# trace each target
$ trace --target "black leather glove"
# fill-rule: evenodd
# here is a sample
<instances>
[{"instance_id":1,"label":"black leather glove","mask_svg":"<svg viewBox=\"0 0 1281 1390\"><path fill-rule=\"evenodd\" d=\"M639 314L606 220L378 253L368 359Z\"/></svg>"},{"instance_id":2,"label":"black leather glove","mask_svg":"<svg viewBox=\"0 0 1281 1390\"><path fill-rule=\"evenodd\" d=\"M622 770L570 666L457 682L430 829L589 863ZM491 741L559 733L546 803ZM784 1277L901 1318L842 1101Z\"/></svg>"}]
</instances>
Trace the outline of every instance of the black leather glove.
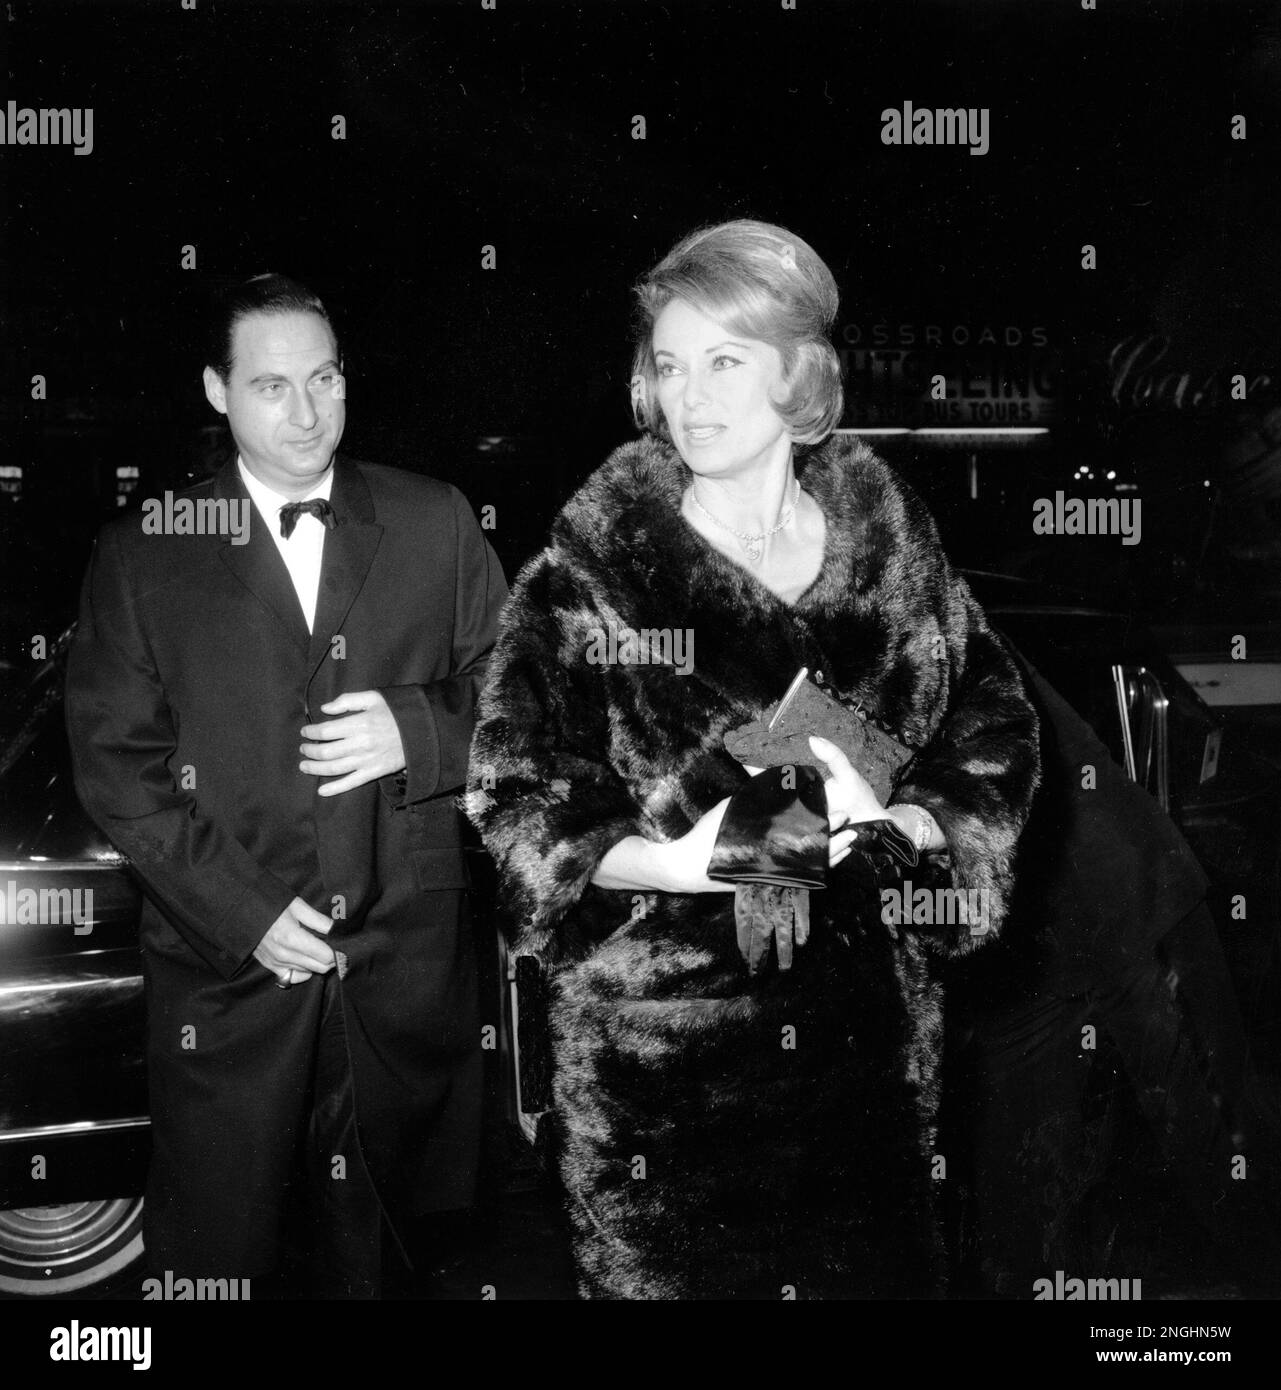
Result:
<instances>
[{"instance_id":1,"label":"black leather glove","mask_svg":"<svg viewBox=\"0 0 1281 1390\"><path fill-rule=\"evenodd\" d=\"M893 820L885 818L856 824L851 827L856 833L850 856L859 855L872 867L878 879L898 876L902 867L916 867L920 857L914 843Z\"/></svg>"},{"instance_id":2,"label":"black leather glove","mask_svg":"<svg viewBox=\"0 0 1281 1390\"><path fill-rule=\"evenodd\" d=\"M767 883L782 887L825 888L829 839L826 794L822 777L813 766L796 765L765 769L730 799L709 862L707 876L722 881Z\"/></svg>"},{"instance_id":3,"label":"black leather glove","mask_svg":"<svg viewBox=\"0 0 1281 1390\"><path fill-rule=\"evenodd\" d=\"M751 975L759 973L768 962L771 945L776 947L778 970L791 969L794 948L805 945L809 935L809 889L782 887L770 884L741 882L735 888L735 918L738 946Z\"/></svg>"},{"instance_id":4,"label":"black leather glove","mask_svg":"<svg viewBox=\"0 0 1281 1390\"><path fill-rule=\"evenodd\" d=\"M826 887L828 848L828 815L823 780L813 766L765 769L729 801L707 870L709 877L735 883L735 921L739 948L752 975L765 968L773 945L780 970L790 969L795 946L803 945L809 936L809 890Z\"/></svg>"}]
</instances>

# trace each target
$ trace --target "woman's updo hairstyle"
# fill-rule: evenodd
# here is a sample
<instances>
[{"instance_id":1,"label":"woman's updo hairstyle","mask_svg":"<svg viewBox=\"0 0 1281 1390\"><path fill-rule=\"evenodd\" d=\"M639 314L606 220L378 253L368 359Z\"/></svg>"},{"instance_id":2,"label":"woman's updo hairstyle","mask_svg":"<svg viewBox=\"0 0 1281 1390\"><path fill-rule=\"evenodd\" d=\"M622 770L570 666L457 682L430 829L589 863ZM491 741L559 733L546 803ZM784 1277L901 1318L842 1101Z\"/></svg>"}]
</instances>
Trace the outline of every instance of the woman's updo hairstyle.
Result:
<instances>
[{"instance_id":1,"label":"woman's updo hairstyle","mask_svg":"<svg viewBox=\"0 0 1281 1390\"><path fill-rule=\"evenodd\" d=\"M744 218L701 229L687 236L635 286L637 308L631 396L637 426L667 440L671 440L657 395L658 379L652 344L653 328L659 315L673 299L680 299L737 335L767 342L779 351L790 394L773 404L796 444L817 444L833 431L843 411L840 361L829 339L840 301L834 278L824 262L805 241L783 228Z\"/></svg>"}]
</instances>

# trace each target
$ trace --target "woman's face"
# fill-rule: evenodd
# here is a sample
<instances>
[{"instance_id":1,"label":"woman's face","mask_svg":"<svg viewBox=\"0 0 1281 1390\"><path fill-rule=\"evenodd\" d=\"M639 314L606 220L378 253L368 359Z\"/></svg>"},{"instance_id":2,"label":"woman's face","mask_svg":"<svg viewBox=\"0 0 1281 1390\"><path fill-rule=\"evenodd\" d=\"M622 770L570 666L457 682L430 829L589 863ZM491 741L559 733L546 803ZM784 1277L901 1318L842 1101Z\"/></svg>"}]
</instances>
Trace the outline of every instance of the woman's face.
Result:
<instances>
[{"instance_id":1,"label":"woman's face","mask_svg":"<svg viewBox=\"0 0 1281 1390\"><path fill-rule=\"evenodd\" d=\"M658 380L658 397L671 437L687 465L696 473L721 475L749 473L786 454L791 445L784 423L771 403L771 394L778 396L784 383L780 353L769 343L736 335L682 300L674 299L662 310L654 324L652 344Z\"/></svg>"}]
</instances>

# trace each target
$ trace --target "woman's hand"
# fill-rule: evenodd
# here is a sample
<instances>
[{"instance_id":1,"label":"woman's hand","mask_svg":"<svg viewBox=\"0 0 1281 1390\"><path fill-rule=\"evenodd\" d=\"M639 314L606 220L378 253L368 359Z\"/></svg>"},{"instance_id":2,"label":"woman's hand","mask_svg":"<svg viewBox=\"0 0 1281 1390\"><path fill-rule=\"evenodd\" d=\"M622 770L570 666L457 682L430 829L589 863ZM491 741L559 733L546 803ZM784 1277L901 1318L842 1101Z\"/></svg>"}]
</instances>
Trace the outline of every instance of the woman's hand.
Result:
<instances>
[{"instance_id":1,"label":"woman's hand","mask_svg":"<svg viewBox=\"0 0 1281 1390\"><path fill-rule=\"evenodd\" d=\"M830 775L826 781L827 802L831 835L829 846L829 863L834 867L848 857L854 838L853 830L845 828L863 822L885 818L886 812L869 784L853 766L839 747L827 740L812 735L809 740L811 749Z\"/></svg>"},{"instance_id":2,"label":"woman's hand","mask_svg":"<svg viewBox=\"0 0 1281 1390\"><path fill-rule=\"evenodd\" d=\"M656 842L637 835L629 835L611 847L601 860L591 878L592 883L607 890L656 891L674 893L733 892L735 884L710 880L706 872L729 800L725 798L705 813L685 835L672 842Z\"/></svg>"},{"instance_id":3,"label":"woman's hand","mask_svg":"<svg viewBox=\"0 0 1281 1390\"><path fill-rule=\"evenodd\" d=\"M834 868L849 855L854 839L854 830L845 828L862 822L884 818L886 813L869 784L853 767L839 747L825 739L810 737L811 750L830 774L825 785L829 818L829 864ZM727 798L708 811L681 839L657 848L667 852L671 875L685 886L668 890L679 892L721 891L734 886L707 878L706 871L728 803ZM762 769L747 766L747 771L756 776Z\"/></svg>"},{"instance_id":4,"label":"woman's hand","mask_svg":"<svg viewBox=\"0 0 1281 1390\"><path fill-rule=\"evenodd\" d=\"M710 879L706 873L729 801L726 797L704 814L685 835L670 843L656 846L661 867L672 886L666 890L681 893L734 892L734 883Z\"/></svg>"},{"instance_id":5,"label":"woman's hand","mask_svg":"<svg viewBox=\"0 0 1281 1390\"><path fill-rule=\"evenodd\" d=\"M734 883L710 879L706 872L729 801L726 797L701 816L686 834L673 842L661 843L630 835L609 850L592 876L592 882L604 888L689 893L734 891ZM855 832L847 828L860 822L884 818L886 813L868 783L852 766L844 753L829 741L812 736L810 747L829 774L826 785L830 835L829 864L834 868L850 854ZM761 769L747 768L754 776Z\"/></svg>"}]
</instances>

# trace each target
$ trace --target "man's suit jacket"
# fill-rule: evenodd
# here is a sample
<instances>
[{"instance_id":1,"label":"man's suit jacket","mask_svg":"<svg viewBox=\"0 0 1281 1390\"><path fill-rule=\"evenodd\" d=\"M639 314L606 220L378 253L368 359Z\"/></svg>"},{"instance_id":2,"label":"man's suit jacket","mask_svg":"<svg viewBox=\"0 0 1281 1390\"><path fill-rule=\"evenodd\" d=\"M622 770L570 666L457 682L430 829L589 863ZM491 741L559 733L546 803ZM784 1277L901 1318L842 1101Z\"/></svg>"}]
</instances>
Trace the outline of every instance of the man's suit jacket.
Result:
<instances>
[{"instance_id":1,"label":"man's suit jacket","mask_svg":"<svg viewBox=\"0 0 1281 1390\"><path fill-rule=\"evenodd\" d=\"M145 535L136 515L106 525L89 568L68 673L67 713L79 792L88 810L133 864L148 893L142 927L150 1006L149 1058L158 1159L181 1125L206 1133L235 1117L210 1105L210 1091L236 1069L243 1098L260 1087L262 1120L270 1128L272 1106L290 1105L313 1043L320 977L283 992L251 953L295 895L335 920L330 940L346 959L341 986L364 1154L386 1201L429 1207L466 1201L476 1146L441 1131L463 1067L473 1078L478 1039L473 958L464 940L466 874L454 795L464 784L476 697L507 590L500 567L459 491L439 481L339 457L331 497L339 525L326 534L314 629L310 636L285 564L255 511L243 546L227 535ZM406 771L327 799L317 795L322 779L299 771L301 725L326 719L320 706L343 692L381 690L402 732ZM183 497L249 503L234 461ZM179 1041L185 1025L195 1025L195 1046Z\"/></svg>"}]
</instances>

